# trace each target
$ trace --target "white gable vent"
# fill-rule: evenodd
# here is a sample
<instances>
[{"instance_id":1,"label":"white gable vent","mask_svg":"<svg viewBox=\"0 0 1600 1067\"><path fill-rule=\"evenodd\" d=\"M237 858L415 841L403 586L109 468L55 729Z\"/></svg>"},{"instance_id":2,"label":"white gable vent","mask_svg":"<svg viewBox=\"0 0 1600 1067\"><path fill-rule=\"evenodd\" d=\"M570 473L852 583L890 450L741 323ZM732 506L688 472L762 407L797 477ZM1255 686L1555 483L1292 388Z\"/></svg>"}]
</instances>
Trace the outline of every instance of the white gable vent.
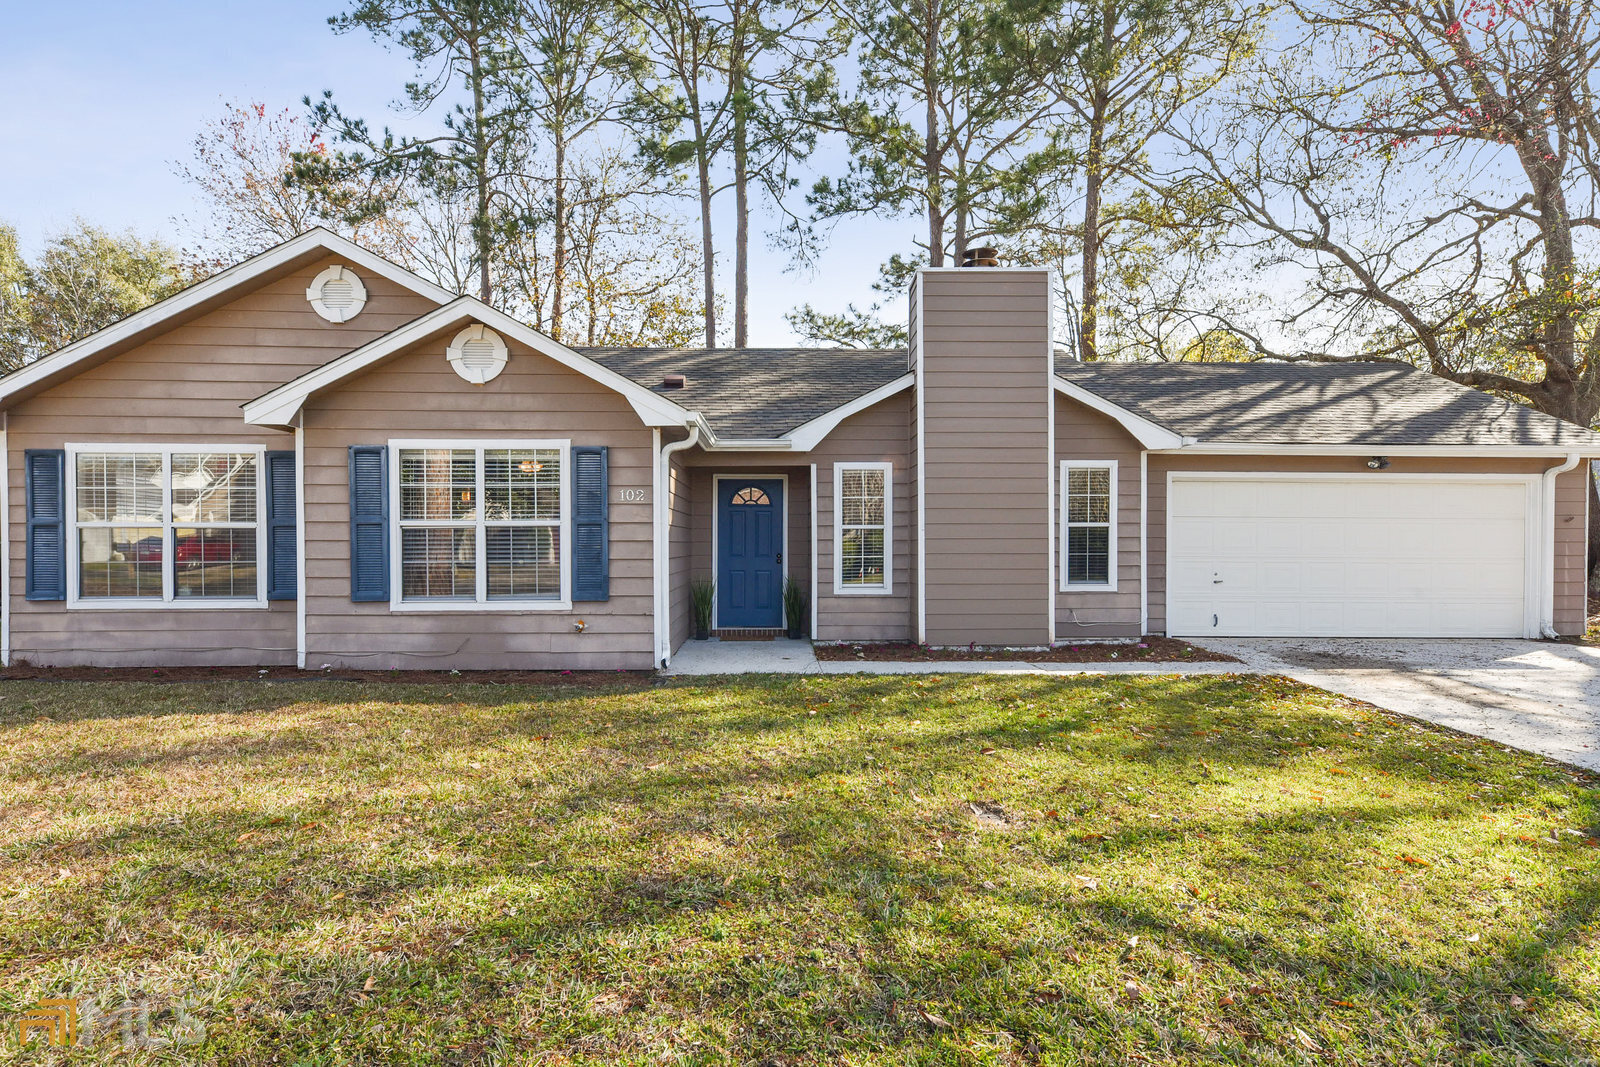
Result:
<instances>
[{"instance_id":1,"label":"white gable vent","mask_svg":"<svg viewBox=\"0 0 1600 1067\"><path fill-rule=\"evenodd\" d=\"M495 378L504 368L508 360L507 346L499 334L480 324L475 324L457 334L447 350L447 357L456 373L466 381L476 384L483 384Z\"/></svg>"},{"instance_id":2,"label":"white gable vent","mask_svg":"<svg viewBox=\"0 0 1600 1067\"><path fill-rule=\"evenodd\" d=\"M305 295L318 315L331 322L342 323L352 318L362 310L367 299L367 291L358 276L344 265L335 265L319 273L308 288Z\"/></svg>"}]
</instances>

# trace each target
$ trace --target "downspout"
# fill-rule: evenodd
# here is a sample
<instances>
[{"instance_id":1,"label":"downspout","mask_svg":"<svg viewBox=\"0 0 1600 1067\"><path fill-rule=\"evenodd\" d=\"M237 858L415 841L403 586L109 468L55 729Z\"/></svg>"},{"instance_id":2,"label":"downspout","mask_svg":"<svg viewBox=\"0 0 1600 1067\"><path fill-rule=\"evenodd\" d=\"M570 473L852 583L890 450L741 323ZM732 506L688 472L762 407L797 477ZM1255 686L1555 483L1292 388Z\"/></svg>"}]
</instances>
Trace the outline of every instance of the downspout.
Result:
<instances>
[{"instance_id":1,"label":"downspout","mask_svg":"<svg viewBox=\"0 0 1600 1067\"><path fill-rule=\"evenodd\" d=\"M1555 585L1556 481L1559 475L1571 471L1581 462L1579 453L1568 453L1562 463L1544 471L1542 475L1542 519L1541 528L1542 548L1541 552L1542 572L1540 633L1547 639L1559 639L1554 622Z\"/></svg>"},{"instance_id":2,"label":"downspout","mask_svg":"<svg viewBox=\"0 0 1600 1067\"><path fill-rule=\"evenodd\" d=\"M658 484L661 488L656 507L656 534L660 564L657 570L656 603L657 659L662 670L667 667L671 656L670 607L668 600L670 593L670 529L671 459L673 455L697 444L700 438L699 417L696 413L695 419L685 424L690 434L684 440L670 443L661 448L659 456Z\"/></svg>"}]
</instances>

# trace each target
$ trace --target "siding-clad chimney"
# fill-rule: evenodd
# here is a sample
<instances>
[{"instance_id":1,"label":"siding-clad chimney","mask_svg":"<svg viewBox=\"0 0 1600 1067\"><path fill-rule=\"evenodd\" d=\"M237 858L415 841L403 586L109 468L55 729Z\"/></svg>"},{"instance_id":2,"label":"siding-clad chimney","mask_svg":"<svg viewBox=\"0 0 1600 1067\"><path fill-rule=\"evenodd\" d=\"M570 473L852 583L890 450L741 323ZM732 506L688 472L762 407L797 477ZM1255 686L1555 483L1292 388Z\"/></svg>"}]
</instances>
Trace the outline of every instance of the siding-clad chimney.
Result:
<instances>
[{"instance_id":1,"label":"siding-clad chimney","mask_svg":"<svg viewBox=\"0 0 1600 1067\"><path fill-rule=\"evenodd\" d=\"M918 273L911 298L910 357L917 385L916 439L919 446L919 524L923 530L918 588L919 639L935 645L1047 645L1053 640L1051 439L1053 403L1050 282L1045 269L924 269Z\"/></svg>"}]
</instances>

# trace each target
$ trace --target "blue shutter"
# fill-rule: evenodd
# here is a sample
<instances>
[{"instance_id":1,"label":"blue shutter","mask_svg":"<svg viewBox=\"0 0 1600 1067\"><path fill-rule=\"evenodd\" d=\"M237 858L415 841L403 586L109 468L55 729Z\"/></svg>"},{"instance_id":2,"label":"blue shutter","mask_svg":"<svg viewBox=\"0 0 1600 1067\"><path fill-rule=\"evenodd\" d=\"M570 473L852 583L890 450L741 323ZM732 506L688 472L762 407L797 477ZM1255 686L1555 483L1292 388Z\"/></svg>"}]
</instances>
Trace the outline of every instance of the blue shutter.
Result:
<instances>
[{"instance_id":1,"label":"blue shutter","mask_svg":"<svg viewBox=\"0 0 1600 1067\"><path fill-rule=\"evenodd\" d=\"M573 493L572 597L574 601L603 601L609 599L608 475L608 448L601 446L572 447Z\"/></svg>"},{"instance_id":2,"label":"blue shutter","mask_svg":"<svg viewBox=\"0 0 1600 1067\"><path fill-rule=\"evenodd\" d=\"M265 552L267 565L267 599L272 600L295 600L297 595L297 523L295 455L294 451L270 451L265 453L267 543Z\"/></svg>"},{"instance_id":3,"label":"blue shutter","mask_svg":"<svg viewBox=\"0 0 1600 1067\"><path fill-rule=\"evenodd\" d=\"M387 479L387 450L385 446L351 446L349 450L350 476L351 601L388 601L390 597L389 525Z\"/></svg>"},{"instance_id":4,"label":"blue shutter","mask_svg":"<svg viewBox=\"0 0 1600 1067\"><path fill-rule=\"evenodd\" d=\"M25 596L28 601L58 601L66 598L64 450L25 450L26 566Z\"/></svg>"}]
</instances>

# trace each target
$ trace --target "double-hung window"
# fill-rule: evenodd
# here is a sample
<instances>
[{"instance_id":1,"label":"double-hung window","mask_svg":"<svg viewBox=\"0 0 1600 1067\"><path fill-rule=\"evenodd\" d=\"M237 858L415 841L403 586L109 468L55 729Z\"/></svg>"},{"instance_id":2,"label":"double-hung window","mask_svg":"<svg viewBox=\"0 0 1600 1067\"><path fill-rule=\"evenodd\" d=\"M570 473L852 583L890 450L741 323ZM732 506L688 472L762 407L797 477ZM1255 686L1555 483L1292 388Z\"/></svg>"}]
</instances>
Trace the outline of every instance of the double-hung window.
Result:
<instances>
[{"instance_id":1,"label":"double-hung window","mask_svg":"<svg viewBox=\"0 0 1600 1067\"><path fill-rule=\"evenodd\" d=\"M68 446L69 498L73 528L69 541L72 603L82 606L179 606L202 607L260 606L265 604L265 571L257 562L263 535L262 451L200 447L95 445Z\"/></svg>"},{"instance_id":2,"label":"double-hung window","mask_svg":"<svg viewBox=\"0 0 1600 1067\"><path fill-rule=\"evenodd\" d=\"M888 463L847 463L834 466L834 494L835 594L885 594L892 591L892 465Z\"/></svg>"},{"instance_id":3,"label":"double-hung window","mask_svg":"<svg viewBox=\"0 0 1600 1067\"><path fill-rule=\"evenodd\" d=\"M570 515L565 442L535 441L527 442L394 442L395 461L393 512L396 524L393 585L399 592L398 605L434 609L500 607L552 608L570 605L568 568L564 564Z\"/></svg>"},{"instance_id":4,"label":"double-hung window","mask_svg":"<svg viewBox=\"0 0 1600 1067\"><path fill-rule=\"evenodd\" d=\"M1061 466L1061 589L1066 590L1114 590L1116 586L1116 524L1117 464L1113 461L1064 461Z\"/></svg>"}]
</instances>

